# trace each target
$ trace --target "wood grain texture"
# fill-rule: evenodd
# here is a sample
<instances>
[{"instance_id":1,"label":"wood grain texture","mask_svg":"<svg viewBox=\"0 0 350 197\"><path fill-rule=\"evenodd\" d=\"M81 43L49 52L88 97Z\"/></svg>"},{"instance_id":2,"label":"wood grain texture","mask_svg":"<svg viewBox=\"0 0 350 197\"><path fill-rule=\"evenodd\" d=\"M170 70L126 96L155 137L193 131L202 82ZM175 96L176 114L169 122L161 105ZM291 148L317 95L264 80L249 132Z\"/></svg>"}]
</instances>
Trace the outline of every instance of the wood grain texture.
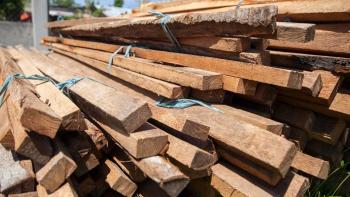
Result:
<instances>
[{"instance_id":1,"label":"wood grain texture","mask_svg":"<svg viewBox=\"0 0 350 197\"><path fill-rule=\"evenodd\" d=\"M315 157L310 156L301 152L298 152L294 158L293 160L292 167L293 168L323 180L327 179L330 169L330 167L329 162Z\"/></svg>"}]
</instances>

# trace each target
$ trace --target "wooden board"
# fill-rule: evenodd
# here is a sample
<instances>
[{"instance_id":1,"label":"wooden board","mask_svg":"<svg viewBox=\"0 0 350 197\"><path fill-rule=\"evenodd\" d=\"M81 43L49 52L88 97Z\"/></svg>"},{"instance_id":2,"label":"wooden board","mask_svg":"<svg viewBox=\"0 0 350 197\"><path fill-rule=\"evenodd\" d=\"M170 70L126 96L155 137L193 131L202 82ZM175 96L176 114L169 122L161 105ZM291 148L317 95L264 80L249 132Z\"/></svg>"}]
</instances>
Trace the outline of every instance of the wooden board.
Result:
<instances>
[{"instance_id":1,"label":"wooden board","mask_svg":"<svg viewBox=\"0 0 350 197\"><path fill-rule=\"evenodd\" d=\"M257 64L252 64L235 61L216 58L193 55L161 51L155 51L155 50L136 48L137 47L130 49L133 53L137 54L136 56L141 58L171 63L188 67L196 68L221 73L225 75L233 76L245 79L252 80L264 83L285 87L296 89L301 89L303 74L295 71L274 68ZM110 50L112 46L116 50L121 46L114 45L110 45L102 44L102 46L97 43L89 42L89 45L84 41L71 41L77 45L82 45L88 48L88 45L100 48L105 47L103 48ZM60 46L54 43L53 43L51 44L55 46ZM265 73L269 73L268 75Z\"/></svg>"},{"instance_id":2,"label":"wooden board","mask_svg":"<svg viewBox=\"0 0 350 197\"><path fill-rule=\"evenodd\" d=\"M56 191L66 180L74 171L77 167L77 166L73 160L63 153L61 152L60 152L54 156L47 164L36 173L36 179L40 185L42 185L45 189L51 193Z\"/></svg>"},{"instance_id":3,"label":"wooden board","mask_svg":"<svg viewBox=\"0 0 350 197\"><path fill-rule=\"evenodd\" d=\"M293 68L297 68L305 70L325 70L333 72L345 74L349 72L350 62L350 58L339 57L320 55L315 55L303 53L284 52L278 51L270 51L271 57L271 61L274 66L279 66Z\"/></svg>"},{"instance_id":4,"label":"wooden board","mask_svg":"<svg viewBox=\"0 0 350 197\"><path fill-rule=\"evenodd\" d=\"M108 167L107 168L109 171L106 178L106 181L112 189L125 196L133 196L137 188L137 185L130 180L116 164L111 161L107 159L104 164Z\"/></svg>"},{"instance_id":5,"label":"wooden board","mask_svg":"<svg viewBox=\"0 0 350 197\"><path fill-rule=\"evenodd\" d=\"M258 83L254 81L247 80L235 77L224 75L223 76L223 88L224 90L239 94L248 95L255 95L255 93L257 86Z\"/></svg>"},{"instance_id":6,"label":"wooden board","mask_svg":"<svg viewBox=\"0 0 350 197\"><path fill-rule=\"evenodd\" d=\"M211 185L223 196L248 196L252 197L271 196L303 196L310 185L308 179L295 173L289 172L286 178L277 185L273 187L264 184L244 173L233 167L226 164L219 163L213 166L212 169L213 173L211 181Z\"/></svg>"},{"instance_id":7,"label":"wooden board","mask_svg":"<svg viewBox=\"0 0 350 197\"><path fill-rule=\"evenodd\" d=\"M53 193L49 194L48 193L45 189L44 187L39 184L37 186L38 197L59 197L63 196L68 197L78 197L78 195L73 187L71 183L67 182L58 189Z\"/></svg>"},{"instance_id":8,"label":"wooden board","mask_svg":"<svg viewBox=\"0 0 350 197\"><path fill-rule=\"evenodd\" d=\"M350 120L350 108L348 107L350 98L349 94L337 92L332 102L329 107L320 105L313 103L298 100L289 98L290 97L282 96L278 96L277 99L281 101L289 104L293 106L299 107L310 110L329 116L337 118L342 118L346 120Z\"/></svg>"},{"instance_id":9,"label":"wooden board","mask_svg":"<svg viewBox=\"0 0 350 197\"><path fill-rule=\"evenodd\" d=\"M280 88L279 94L294 98L301 100L328 106L330 105L334 98L337 92L338 88L342 81L342 77L338 76L335 75L327 71L317 70L318 71L313 71L311 72L317 74L321 75L322 87L320 91L316 97L310 96L312 95L306 95L305 91L303 92L291 90L283 89L282 91Z\"/></svg>"},{"instance_id":10,"label":"wooden board","mask_svg":"<svg viewBox=\"0 0 350 197\"><path fill-rule=\"evenodd\" d=\"M275 30L275 18L277 14L277 6L267 6L265 7L257 7L245 8L218 13L193 13L176 15L171 17L167 24L173 34L179 37L189 37L217 35L227 35L231 36L238 35L268 34L272 34ZM79 36L94 36L94 34L98 34L106 36L116 36L130 38L153 38L166 37L161 26L161 21L155 17L146 17L144 18L136 18L126 21L106 22L84 25L79 25L62 29L61 31L65 34ZM207 31L202 31L204 27Z\"/></svg>"},{"instance_id":11,"label":"wooden board","mask_svg":"<svg viewBox=\"0 0 350 197\"><path fill-rule=\"evenodd\" d=\"M40 96L39 99L49 105L52 110L62 119L61 128L67 130L78 131L83 131L86 127L81 112L77 106L67 97L60 91L59 91L55 85L50 82L45 83L42 81L28 80L35 88L35 89ZM9 53L16 58L18 65L26 76L36 75L43 76L43 75L39 70L34 67L32 61L31 63L30 57L26 56L22 53L13 48L8 48Z\"/></svg>"},{"instance_id":12,"label":"wooden board","mask_svg":"<svg viewBox=\"0 0 350 197\"><path fill-rule=\"evenodd\" d=\"M87 119L85 118L84 120L87 126L87 128L85 131L85 133L89 136L91 140L94 144L97 150L100 150L107 146L108 142L108 141L102 131Z\"/></svg>"},{"instance_id":13,"label":"wooden board","mask_svg":"<svg viewBox=\"0 0 350 197\"><path fill-rule=\"evenodd\" d=\"M316 54L328 56L345 57L350 57L349 49L350 47L350 40L349 35L350 23L338 23L333 24L320 24L316 26L316 31L314 41L306 43L295 43L286 41L270 40L270 44L268 49L282 51L310 54ZM340 3L345 0L335 1ZM341 42L343 44L337 44ZM328 5L327 3L324 5Z\"/></svg>"},{"instance_id":14,"label":"wooden board","mask_svg":"<svg viewBox=\"0 0 350 197\"><path fill-rule=\"evenodd\" d=\"M201 100L205 102L212 103L223 103L225 98L226 93L227 92L221 89L215 90L207 90L201 91L203 90L192 89L190 93L190 97L196 99Z\"/></svg>"},{"instance_id":15,"label":"wooden board","mask_svg":"<svg viewBox=\"0 0 350 197\"><path fill-rule=\"evenodd\" d=\"M135 164L143 171L144 171L146 175L158 184L168 195L173 197L178 196L181 192L187 185L189 182L189 180L178 168L162 157L158 156L146 158L139 161L134 160Z\"/></svg>"},{"instance_id":16,"label":"wooden board","mask_svg":"<svg viewBox=\"0 0 350 197\"><path fill-rule=\"evenodd\" d=\"M0 118L2 121L1 125L0 126L0 144L4 146L6 149L10 149L13 150L15 145L14 138L12 134L11 128L11 124L9 118L7 106L6 101L0 108Z\"/></svg>"},{"instance_id":17,"label":"wooden board","mask_svg":"<svg viewBox=\"0 0 350 197\"><path fill-rule=\"evenodd\" d=\"M318 178L323 180L327 179L330 170L330 166L328 161L325 161L321 159L310 156L301 152L298 152L294 158L293 160L292 167L293 168L297 170Z\"/></svg>"},{"instance_id":18,"label":"wooden board","mask_svg":"<svg viewBox=\"0 0 350 197\"><path fill-rule=\"evenodd\" d=\"M115 66L113 66L109 69L107 68L106 63L101 61L90 58L83 56L67 52L63 50L55 49L55 51L59 53L75 59L83 63L85 63L91 66L104 72L117 77L127 82L131 83L140 87L158 94L167 98L174 99L181 98L185 97L187 92L186 88L170 83L160 80L153 78Z\"/></svg>"},{"instance_id":19,"label":"wooden board","mask_svg":"<svg viewBox=\"0 0 350 197\"><path fill-rule=\"evenodd\" d=\"M128 136L124 135L120 131L112 129L106 125L100 122L96 121L98 125L102 128L119 144L125 149L134 157L138 159L154 156L160 153L164 148L168 142L168 136L162 131L149 123L145 123L133 133Z\"/></svg>"}]
</instances>

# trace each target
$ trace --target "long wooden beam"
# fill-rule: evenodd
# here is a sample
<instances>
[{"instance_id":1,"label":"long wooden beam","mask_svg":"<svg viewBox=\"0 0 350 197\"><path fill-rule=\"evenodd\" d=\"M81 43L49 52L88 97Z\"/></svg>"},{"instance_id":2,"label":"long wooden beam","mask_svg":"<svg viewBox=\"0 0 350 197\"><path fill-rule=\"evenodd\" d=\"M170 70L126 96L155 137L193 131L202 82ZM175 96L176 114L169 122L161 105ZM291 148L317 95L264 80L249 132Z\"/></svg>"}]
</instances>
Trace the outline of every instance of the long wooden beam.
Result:
<instances>
[{"instance_id":1,"label":"long wooden beam","mask_svg":"<svg viewBox=\"0 0 350 197\"><path fill-rule=\"evenodd\" d=\"M238 35L256 35L266 34L268 35L274 33L276 26L275 20L277 13L277 6L265 6L263 7L252 7L214 13L197 13L181 14L173 16L171 18L167 23L173 34L179 37L189 37L217 35L227 35L231 36ZM115 36L129 38L153 38L166 37L162 29L161 21L155 17L147 17L143 18L137 18L124 21L105 22L85 25L79 25L62 29L61 31L65 34L79 36L94 36L96 33L105 36ZM207 31L201 31L204 27Z\"/></svg>"},{"instance_id":2,"label":"long wooden beam","mask_svg":"<svg viewBox=\"0 0 350 197\"><path fill-rule=\"evenodd\" d=\"M138 48L135 47L130 50L137 55L136 57L175 64L195 68L211 71L227 75L274 85L284 87L295 89L301 89L302 85L303 74L295 71L276 68L274 68L257 64L244 63L242 62L217 58L193 55L169 52ZM78 41L63 39L65 40L61 41L65 44L69 43L72 47L78 45L87 48L93 48L108 51L116 51L121 46L106 44L101 44L94 42ZM62 46L54 43L50 44L54 39L48 37L48 45ZM55 39L55 42L61 42L59 39ZM104 60L104 61L108 60L108 54ZM83 50L87 51L88 49Z\"/></svg>"}]
</instances>

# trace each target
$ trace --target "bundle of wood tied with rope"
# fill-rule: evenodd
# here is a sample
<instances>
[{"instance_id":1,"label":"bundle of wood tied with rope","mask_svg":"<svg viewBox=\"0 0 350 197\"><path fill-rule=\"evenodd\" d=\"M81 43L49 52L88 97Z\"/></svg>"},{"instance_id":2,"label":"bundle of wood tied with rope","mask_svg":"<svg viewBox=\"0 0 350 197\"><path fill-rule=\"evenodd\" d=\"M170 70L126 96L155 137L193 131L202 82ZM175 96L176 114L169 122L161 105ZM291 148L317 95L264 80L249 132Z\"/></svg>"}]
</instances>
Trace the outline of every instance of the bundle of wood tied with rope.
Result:
<instances>
[{"instance_id":1,"label":"bundle of wood tied with rope","mask_svg":"<svg viewBox=\"0 0 350 197\"><path fill-rule=\"evenodd\" d=\"M307 193L311 196L315 188L333 177L328 174L342 163L344 169L350 159L350 147L348 123L350 119L349 69L350 61L350 2L346 0L259 0L233 1L217 0L191 1L179 0L170 2L146 4L127 15L107 18L87 18L74 20L50 22L48 26L52 36L42 38L42 44L48 47L49 53L21 46L9 46L0 49L1 88L0 127L0 193L11 196L217 196L303 196ZM344 180L332 195L345 195L348 182Z\"/></svg>"}]
</instances>

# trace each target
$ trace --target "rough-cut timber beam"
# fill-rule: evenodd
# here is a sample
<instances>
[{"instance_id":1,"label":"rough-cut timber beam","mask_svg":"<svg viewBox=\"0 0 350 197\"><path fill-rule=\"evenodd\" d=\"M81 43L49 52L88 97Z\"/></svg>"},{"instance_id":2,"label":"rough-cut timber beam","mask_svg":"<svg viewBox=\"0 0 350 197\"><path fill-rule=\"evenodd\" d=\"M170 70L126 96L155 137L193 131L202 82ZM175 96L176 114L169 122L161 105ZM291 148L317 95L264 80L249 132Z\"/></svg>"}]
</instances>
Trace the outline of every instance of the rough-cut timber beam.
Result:
<instances>
[{"instance_id":1,"label":"rough-cut timber beam","mask_svg":"<svg viewBox=\"0 0 350 197\"><path fill-rule=\"evenodd\" d=\"M51 82L43 83L43 81L30 80L31 83L35 88L37 92L40 96L40 101L47 103L54 112L62 119L61 128L66 130L77 131L81 131L87 129L81 112L77 106L73 102L54 86ZM13 48L8 48L8 52L17 60L18 65L26 76L37 75L42 76L43 74L39 70L35 68L29 57L20 52Z\"/></svg>"},{"instance_id":2,"label":"rough-cut timber beam","mask_svg":"<svg viewBox=\"0 0 350 197\"><path fill-rule=\"evenodd\" d=\"M272 65L278 66L299 68L305 70L326 70L338 73L350 73L350 58L339 57L320 55L316 55L301 53L286 52L276 51L270 51Z\"/></svg>"},{"instance_id":3,"label":"rough-cut timber beam","mask_svg":"<svg viewBox=\"0 0 350 197\"><path fill-rule=\"evenodd\" d=\"M121 194L125 196L133 196L137 188L137 185L129 179L117 165L111 161L107 159L105 162L105 164L109 172L108 173L106 179L106 181L110 187L111 188Z\"/></svg>"},{"instance_id":4,"label":"rough-cut timber beam","mask_svg":"<svg viewBox=\"0 0 350 197\"><path fill-rule=\"evenodd\" d=\"M330 169L330 167L329 162L315 157L310 156L301 152L298 152L294 158L292 164L292 168L323 180L327 179Z\"/></svg>"},{"instance_id":5,"label":"rough-cut timber beam","mask_svg":"<svg viewBox=\"0 0 350 197\"><path fill-rule=\"evenodd\" d=\"M266 35L273 34L276 28L276 24L277 6L266 6L262 7L256 7L244 8L236 10L230 10L225 12L211 13L198 13L180 14L172 17L167 24L168 26L176 37L203 36L229 35L230 36L239 35L268 34ZM122 21L99 23L84 25L79 25L62 29L62 33L77 36L93 36L96 34L107 36L116 36L130 38L153 38L166 37L161 26L161 20L154 17L147 17L145 18L138 18ZM202 31L204 27L207 31Z\"/></svg>"},{"instance_id":6,"label":"rough-cut timber beam","mask_svg":"<svg viewBox=\"0 0 350 197\"><path fill-rule=\"evenodd\" d=\"M170 83L157 79L153 78L124 69L119 67L113 66L109 69L107 67L105 62L104 62L87 57L67 52L63 50L55 49L57 52L75 59L83 63L85 63L95 68L117 77L123 80L160 95L172 99L174 99L186 97L188 90L185 88L175 84Z\"/></svg>"},{"instance_id":7,"label":"rough-cut timber beam","mask_svg":"<svg viewBox=\"0 0 350 197\"><path fill-rule=\"evenodd\" d=\"M34 88L28 81L21 79L15 79L13 81L8 89L8 94L6 95L9 108L13 108L16 113L14 114L20 122L22 126L28 130L53 138L55 137L58 130L61 124L62 120L51 108L44 103L38 98ZM4 81L8 76L13 75L18 73L23 75L23 73L16 63L10 58L8 53L1 49L0 52L0 57L2 66L1 73L1 79L0 81Z\"/></svg>"},{"instance_id":8,"label":"rough-cut timber beam","mask_svg":"<svg viewBox=\"0 0 350 197\"><path fill-rule=\"evenodd\" d=\"M175 166L161 156L156 156L152 157L146 158L139 161L134 160L135 164L143 171L144 171L146 175L158 184L169 196L173 197L178 196L181 192L187 185L189 183L189 179Z\"/></svg>"},{"instance_id":9,"label":"rough-cut timber beam","mask_svg":"<svg viewBox=\"0 0 350 197\"><path fill-rule=\"evenodd\" d=\"M243 196L256 197L267 196L271 197L276 196L303 196L307 190L309 188L310 184L308 179L295 173L289 172L285 179L281 181L278 185L272 187L261 182L246 174L240 170L226 164L219 163L215 165L211 168L213 172L211 181L211 185L223 196Z\"/></svg>"},{"instance_id":10,"label":"rough-cut timber beam","mask_svg":"<svg viewBox=\"0 0 350 197\"><path fill-rule=\"evenodd\" d=\"M201 56L154 50L138 48L135 47L130 50L137 55L136 57L175 64L195 68L211 71L227 75L274 85L284 87L295 89L301 89L302 85L303 74L295 71L276 68L269 67L263 65L239 62L239 61L228 60L217 58ZM71 45L76 45L83 46L87 48L97 48L98 43L81 41L75 42L70 40ZM98 46L105 49L102 50L114 51L121 46L116 45L103 44ZM48 45L61 46L51 42L46 42ZM108 54L104 61L108 60ZM59 40L55 40L56 42L60 42ZM87 52L87 49L83 50Z\"/></svg>"},{"instance_id":11,"label":"rough-cut timber beam","mask_svg":"<svg viewBox=\"0 0 350 197\"><path fill-rule=\"evenodd\" d=\"M74 161L62 152L60 152L54 156L47 164L36 173L36 179L40 185L42 185L45 189L51 193L57 190L74 171L77 167Z\"/></svg>"}]
</instances>

